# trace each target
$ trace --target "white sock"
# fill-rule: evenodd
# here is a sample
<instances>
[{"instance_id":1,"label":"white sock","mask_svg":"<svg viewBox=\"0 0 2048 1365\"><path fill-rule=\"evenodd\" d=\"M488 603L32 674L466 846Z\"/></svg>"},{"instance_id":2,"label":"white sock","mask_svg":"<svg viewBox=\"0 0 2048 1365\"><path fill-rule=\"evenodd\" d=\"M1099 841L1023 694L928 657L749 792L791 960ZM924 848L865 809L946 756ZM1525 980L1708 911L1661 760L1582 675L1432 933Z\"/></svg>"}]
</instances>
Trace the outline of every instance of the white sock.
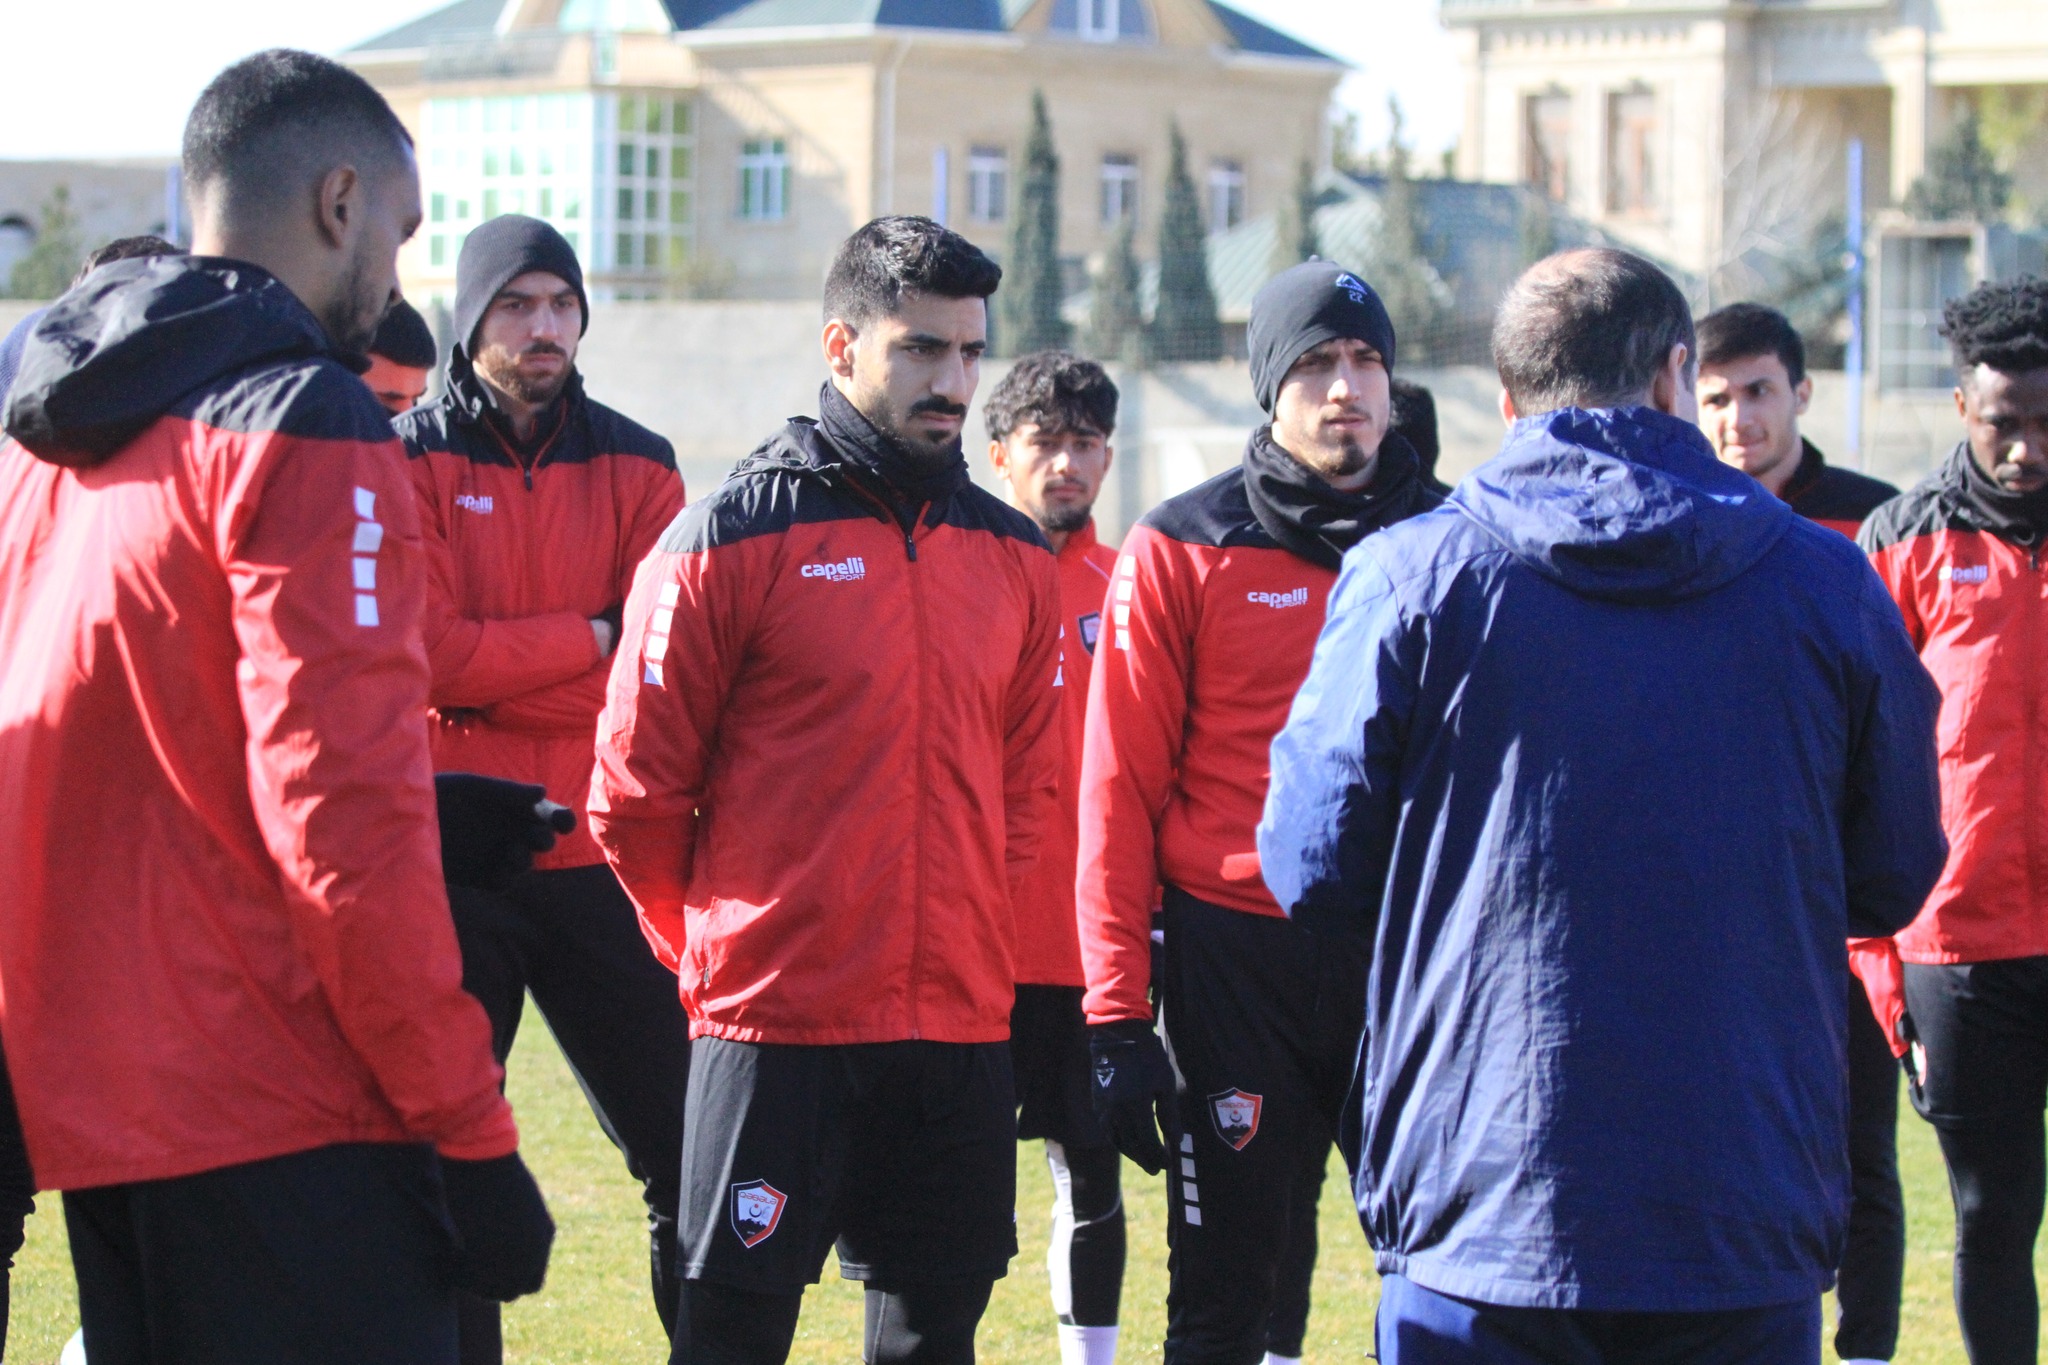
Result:
<instances>
[{"instance_id":1,"label":"white sock","mask_svg":"<svg viewBox=\"0 0 2048 1365\"><path fill-rule=\"evenodd\" d=\"M1285 1357L1269 1352L1264 1356L1263 1365L1301 1365L1301 1357Z\"/></svg>"},{"instance_id":2,"label":"white sock","mask_svg":"<svg viewBox=\"0 0 2048 1365\"><path fill-rule=\"evenodd\" d=\"M1889 1365L1889 1362L1871 1358L1856 1358L1842 1361L1840 1365Z\"/></svg>"},{"instance_id":3,"label":"white sock","mask_svg":"<svg viewBox=\"0 0 2048 1365\"><path fill-rule=\"evenodd\" d=\"M1061 1365L1113 1365L1116 1350L1119 1328L1115 1325L1105 1326L1079 1326L1062 1323L1058 1325Z\"/></svg>"}]
</instances>

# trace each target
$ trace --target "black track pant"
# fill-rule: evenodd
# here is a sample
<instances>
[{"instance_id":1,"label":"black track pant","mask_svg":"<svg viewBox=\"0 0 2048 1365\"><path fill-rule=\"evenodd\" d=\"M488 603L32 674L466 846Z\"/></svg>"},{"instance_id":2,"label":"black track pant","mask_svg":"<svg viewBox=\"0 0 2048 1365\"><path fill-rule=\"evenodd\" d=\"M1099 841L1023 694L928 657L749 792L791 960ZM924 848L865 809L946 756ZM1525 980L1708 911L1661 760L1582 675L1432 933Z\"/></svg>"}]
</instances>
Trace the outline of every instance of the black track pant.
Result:
<instances>
[{"instance_id":1,"label":"black track pant","mask_svg":"<svg viewBox=\"0 0 2048 1365\"><path fill-rule=\"evenodd\" d=\"M673 975L655 958L640 930L635 911L608 866L527 873L504 896L451 886L450 899L463 957L464 987L482 1003L491 1021L494 1052L502 1064L512 1049L529 990L603 1128L643 1187L650 1228L650 1270L655 1306L666 1331L672 1334L680 1283L676 1268L675 1220L680 1196L682 1121L689 1062L688 1024ZM502 1357L497 1304L465 1295L462 1302L462 1365L495 1365Z\"/></svg>"},{"instance_id":2,"label":"black track pant","mask_svg":"<svg viewBox=\"0 0 2048 1365\"><path fill-rule=\"evenodd\" d=\"M1166 1365L1255 1365L1267 1353L1299 1355L1314 1254L1315 1205L1354 1069L1362 1029L1367 945L1363 940L1308 936L1287 921L1220 908L1167 888L1161 990L1164 1034L1181 1080L1179 1149L1169 1161L1170 1279Z\"/></svg>"},{"instance_id":3,"label":"black track pant","mask_svg":"<svg viewBox=\"0 0 2048 1365\"><path fill-rule=\"evenodd\" d=\"M1860 982L1852 976L1849 983L1848 1064L1849 1152L1852 1182L1852 1199L1847 1238L1837 1284L1838 1322L1833 1346L1841 1359L1891 1360L1897 1344L1905 1259L1905 1213L1898 1171L1896 1142L1900 1072Z\"/></svg>"},{"instance_id":4,"label":"black track pant","mask_svg":"<svg viewBox=\"0 0 2048 1365\"><path fill-rule=\"evenodd\" d=\"M1906 1010L1926 1055L1920 1084L1910 1089L1916 1109L1935 1126L1948 1170L1956 1217L1954 1293L1962 1334L1972 1365L2034 1365L2038 1354L2039 1310L2032 1255L2044 1210L2044 1102L2048 1102L2048 956L1945 966L1905 965Z\"/></svg>"},{"instance_id":5,"label":"black track pant","mask_svg":"<svg viewBox=\"0 0 2048 1365\"><path fill-rule=\"evenodd\" d=\"M0 1358L4 1358L9 1313L12 1260L24 1243L26 1218L34 1212L35 1185L4 1060L0 1056Z\"/></svg>"},{"instance_id":6,"label":"black track pant","mask_svg":"<svg viewBox=\"0 0 2048 1365\"><path fill-rule=\"evenodd\" d=\"M64 1206L88 1357L93 1365L454 1365L458 1357L455 1295L447 1282L456 1243L442 1202L438 1166L429 1147L347 1143L178 1178L66 1192Z\"/></svg>"},{"instance_id":7,"label":"black track pant","mask_svg":"<svg viewBox=\"0 0 2048 1365\"><path fill-rule=\"evenodd\" d=\"M867 1285L862 1360L870 1365L973 1365L975 1330L990 1298L993 1281L978 1279L911 1285ZM713 1281L697 1280L685 1284L678 1365L779 1365L789 1355L800 1312L802 1289L761 1292Z\"/></svg>"}]
</instances>

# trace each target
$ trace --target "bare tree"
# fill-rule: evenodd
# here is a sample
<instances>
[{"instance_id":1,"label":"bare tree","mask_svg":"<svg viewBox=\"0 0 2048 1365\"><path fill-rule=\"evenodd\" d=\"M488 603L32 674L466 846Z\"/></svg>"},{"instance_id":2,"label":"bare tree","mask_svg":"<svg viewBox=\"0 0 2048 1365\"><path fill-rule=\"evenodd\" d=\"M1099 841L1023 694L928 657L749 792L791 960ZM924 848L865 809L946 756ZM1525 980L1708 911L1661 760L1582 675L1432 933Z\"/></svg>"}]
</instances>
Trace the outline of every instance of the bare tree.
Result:
<instances>
[{"instance_id":1,"label":"bare tree","mask_svg":"<svg viewBox=\"0 0 2048 1365\"><path fill-rule=\"evenodd\" d=\"M1704 279L1708 308L1740 299L1770 299L1780 294L1789 282L1810 282L1816 271L1838 270L1842 244L1837 240L1821 260L1814 255L1826 236L1826 226L1840 212L1828 187L1836 174L1836 162L1819 130L1805 117L1799 98L1770 91L1743 105L1741 116L1732 122L1722 164L1724 192L1721 230Z\"/></svg>"}]
</instances>

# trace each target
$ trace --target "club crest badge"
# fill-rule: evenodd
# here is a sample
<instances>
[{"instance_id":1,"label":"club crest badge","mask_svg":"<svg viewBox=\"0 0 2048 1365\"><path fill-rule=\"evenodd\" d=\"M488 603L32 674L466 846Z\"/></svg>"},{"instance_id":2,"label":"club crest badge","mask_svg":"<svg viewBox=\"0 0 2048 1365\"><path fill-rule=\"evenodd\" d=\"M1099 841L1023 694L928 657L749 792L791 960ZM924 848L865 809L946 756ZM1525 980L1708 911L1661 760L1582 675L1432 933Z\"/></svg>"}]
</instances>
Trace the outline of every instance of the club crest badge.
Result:
<instances>
[{"instance_id":1,"label":"club crest badge","mask_svg":"<svg viewBox=\"0 0 2048 1365\"><path fill-rule=\"evenodd\" d=\"M1100 635L1101 616L1099 612L1084 615L1078 618L1077 624L1082 642L1088 654L1093 655Z\"/></svg>"},{"instance_id":2,"label":"club crest badge","mask_svg":"<svg viewBox=\"0 0 2048 1365\"><path fill-rule=\"evenodd\" d=\"M1220 1139L1234 1150L1242 1151L1255 1136L1259 1125L1263 1097L1234 1089L1210 1096L1209 1100L1214 1126Z\"/></svg>"},{"instance_id":3,"label":"club crest badge","mask_svg":"<svg viewBox=\"0 0 2048 1365\"><path fill-rule=\"evenodd\" d=\"M789 1197L764 1181L736 1183L732 1188L732 1206L731 1217L733 1229L745 1247L752 1248L773 1235Z\"/></svg>"}]
</instances>

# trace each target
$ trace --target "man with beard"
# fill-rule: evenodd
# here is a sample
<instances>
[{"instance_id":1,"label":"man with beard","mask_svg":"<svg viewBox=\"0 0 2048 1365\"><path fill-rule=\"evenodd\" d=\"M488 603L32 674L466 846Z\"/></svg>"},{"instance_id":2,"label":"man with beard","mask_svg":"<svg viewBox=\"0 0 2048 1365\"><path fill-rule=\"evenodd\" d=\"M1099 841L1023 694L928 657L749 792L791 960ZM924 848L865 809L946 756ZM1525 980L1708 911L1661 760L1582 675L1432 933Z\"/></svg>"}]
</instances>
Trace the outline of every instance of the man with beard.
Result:
<instances>
[{"instance_id":1,"label":"man with beard","mask_svg":"<svg viewBox=\"0 0 2048 1365\"><path fill-rule=\"evenodd\" d=\"M472 772L538 784L555 800L580 810L587 799L593 742L621 608L635 567L683 505L684 492L668 442L585 395L574 357L589 316L580 268L569 242L540 219L504 215L470 232L457 262L456 335L442 398L395 420L410 461L430 568L425 637L433 672L431 737L436 770ZM511 1051L529 990L599 1119L643 1187L649 1222L652 1290L664 1330L673 1330L676 1299L675 1228L689 1037L673 978L648 952L631 905L587 831L566 838L500 894L457 887L451 894L466 987L486 1006L499 1061ZM496 1305L465 1300L462 1359L487 1365L501 1357Z\"/></svg>"},{"instance_id":2,"label":"man with beard","mask_svg":"<svg viewBox=\"0 0 2048 1365\"><path fill-rule=\"evenodd\" d=\"M1980 286L1946 307L1943 328L1959 371L1955 399L1966 437L1937 472L1870 515L1859 538L1903 615L1908 633L1941 690L1941 805L1952 849L1940 880L1913 923L1895 937L1857 946L1856 963L1900 1056L1908 1058L1910 1101L1935 1128L1948 1170L1956 1217L1954 1295L1964 1341L1974 1365L2029 1365L2036 1359L2040 1318L2032 1258L2044 1208L2044 1098L2048 1098L2048 931L2042 870L2048 851L2048 767L2043 761L2048 591L2044 591L2043 545L2048 541L2048 278Z\"/></svg>"},{"instance_id":3,"label":"man with beard","mask_svg":"<svg viewBox=\"0 0 2048 1365\"><path fill-rule=\"evenodd\" d=\"M1125 540L1094 665L1081 780L1078 909L1097 1097L1122 1152L1151 1172L1168 1169L1172 1255L1165 1360L1172 1365L1248 1365L1299 1358L1307 1306L1279 1313L1279 1295L1307 1278L1293 1248L1307 1243L1362 1024L1361 956L1349 942L1311 942L1288 923L1262 881L1253 837L1267 781L1269 745L1304 674L1342 554L1374 531L1437 506L1410 444L1389 428L1389 380L1396 335L1378 295L1355 275L1320 260L1283 271L1255 298L1249 329L1253 385L1272 422L1253 433L1241 465L1152 510ZM1160 997L1171 1066L1151 1022L1149 933L1155 889L1164 883L1164 953Z\"/></svg>"},{"instance_id":4,"label":"man with beard","mask_svg":"<svg viewBox=\"0 0 2048 1365\"><path fill-rule=\"evenodd\" d=\"M866 1361L966 1365L991 1288L1015 1252L1016 1123L1008 1042L1013 980L1013 909L1054 816L1059 763L1061 593L1055 560L1032 520L971 483L960 440L987 341L987 304L1002 273L978 248L926 218L888 217L865 225L840 248L825 284L821 416L791 420L676 522L637 574L599 740L591 825L639 909L649 942L679 979L694 1038L687 1112L680 1239L686 1294L671 1359L684 1365L775 1365L789 1354L802 1297L836 1241L842 1275L866 1283Z\"/></svg>"},{"instance_id":5,"label":"man with beard","mask_svg":"<svg viewBox=\"0 0 2048 1365\"><path fill-rule=\"evenodd\" d=\"M396 253L422 216L409 136L381 97L355 73L312 54L270 50L229 66L201 94L184 132L183 170L194 208L194 253L104 265L56 303L29 335L0 446L0 816L10 831L8 895L0 901L0 1027L31 1160L43 1185L62 1189L87 1351L96 1362L455 1362L455 1286L501 1298L539 1287L552 1228L523 1165L483 1012L460 988L460 959L446 909L426 727L428 668L419 635L426 580L413 495L386 416L350 369L396 294Z\"/></svg>"},{"instance_id":6,"label":"man with beard","mask_svg":"<svg viewBox=\"0 0 2048 1365\"><path fill-rule=\"evenodd\" d=\"M1096 539L1092 509L1112 462L1119 391L1099 365L1061 351L1043 351L1018 360L984 405L991 463L1012 499L1044 532L1058 559L1062 597L1063 759L1058 820L1049 828L1044 849L1015 906L1017 993L1011 1017L1011 1054L1017 1094L1019 1140L1042 1138L1056 1198L1047 1261L1063 1365L1108 1365L1114 1359L1126 1244L1119 1155L1093 1111L1074 896L1079 765L1091 658L1097 647L1115 553Z\"/></svg>"}]
</instances>

